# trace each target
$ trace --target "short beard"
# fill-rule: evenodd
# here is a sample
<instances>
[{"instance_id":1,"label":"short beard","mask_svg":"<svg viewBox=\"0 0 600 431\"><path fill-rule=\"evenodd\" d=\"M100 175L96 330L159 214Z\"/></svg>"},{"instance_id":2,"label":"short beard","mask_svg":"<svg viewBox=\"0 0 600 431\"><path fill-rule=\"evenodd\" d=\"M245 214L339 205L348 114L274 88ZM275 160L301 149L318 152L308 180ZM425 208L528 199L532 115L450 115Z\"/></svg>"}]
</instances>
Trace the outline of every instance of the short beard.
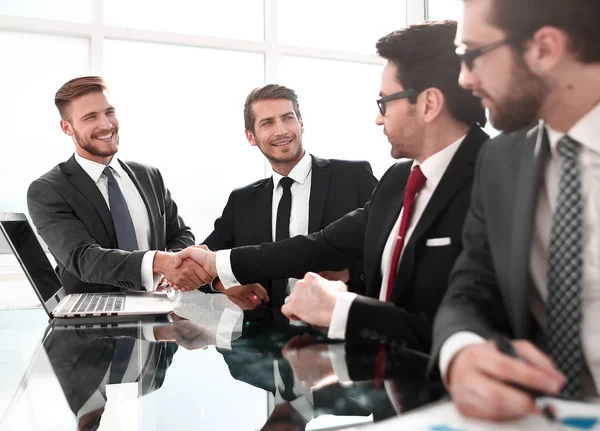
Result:
<instances>
[{"instance_id":1,"label":"short beard","mask_svg":"<svg viewBox=\"0 0 600 431\"><path fill-rule=\"evenodd\" d=\"M116 145L115 149L109 148L104 149L98 148L89 140L82 138L73 128L74 135L80 147L88 153L98 157L109 157L114 155L117 151L119 140L118 133L116 139ZM117 131L116 130L112 133L117 133Z\"/></svg>"},{"instance_id":2,"label":"short beard","mask_svg":"<svg viewBox=\"0 0 600 431\"><path fill-rule=\"evenodd\" d=\"M501 100L494 103L495 113L490 112L490 119L491 123L495 128L507 133L521 129L531 124L538 119L540 112L542 106L548 93L548 85L540 78L532 73L519 53L515 53L514 57L514 66L512 72L512 77L509 84L509 93Z\"/></svg>"},{"instance_id":3,"label":"short beard","mask_svg":"<svg viewBox=\"0 0 600 431\"><path fill-rule=\"evenodd\" d=\"M262 143L255 138L255 141L258 147L265 157L271 162L277 164L288 163L294 161L299 160L304 151L302 143L302 139L300 135L296 137L299 143L298 149L294 153L290 153L281 157L275 157L262 151Z\"/></svg>"}]
</instances>

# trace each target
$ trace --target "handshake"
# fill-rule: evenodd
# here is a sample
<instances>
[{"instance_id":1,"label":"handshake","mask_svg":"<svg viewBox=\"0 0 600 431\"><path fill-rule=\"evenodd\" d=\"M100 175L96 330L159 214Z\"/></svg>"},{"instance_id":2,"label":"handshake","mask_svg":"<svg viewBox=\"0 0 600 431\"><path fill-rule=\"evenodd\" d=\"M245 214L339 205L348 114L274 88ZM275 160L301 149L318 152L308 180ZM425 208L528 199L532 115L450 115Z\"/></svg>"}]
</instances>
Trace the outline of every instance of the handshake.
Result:
<instances>
[{"instance_id":1,"label":"handshake","mask_svg":"<svg viewBox=\"0 0 600 431\"><path fill-rule=\"evenodd\" d=\"M300 320L318 327L327 328L330 324L337 299L346 291L345 283L350 277L349 269L341 271L325 271L318 274L308 272L303 279L297 282L294 290L281 308L282 313L292 320ZM218 276L216 265L216 253L211 251L204 245L189 247L177 253L157 252L154 259L154 272L163 274L170 286L183 292L195 290L204 285L209 284ZM212 284L215 289L227 295L230 300L243 310L255 308L263 302L270 302L266 289L259 284L254 284L230 287L226 290L219 280Z\"/></svg>"},{"instance_id":2,"label":"handshake","mask_svg":"<svg viewBox=\"0 0 600 431\"><path fill-rule=\"evenodd\" d=\"M217 275L216 262L216 253L211 251L204 245L189 247L177 253L157 252L154 259L154 272L163 274L169 285L175 289L183 292L195 290L204 285L210 284ZM237 286L225 289L218 279L211 286L220 292L226 294L231 301L243 310L253 309L262 303L270 301L266 289L258 283L242 286Z\"/></svg>"},{"instance_id":3,"label":"handshake","mask_svg":"<svg viewBox=\"0 0 600 431\"><path fill-rule=\"evenodd\" d=\"M154 273L162 274L171 286L175 289L183 291L189 291L197 289L201 286L208 284L217 276L216 263L216 253L211 251L203 245L189 247L177 253L163 252L157 252L154 258L153 267Z\"/></svg>"}]
</instances>

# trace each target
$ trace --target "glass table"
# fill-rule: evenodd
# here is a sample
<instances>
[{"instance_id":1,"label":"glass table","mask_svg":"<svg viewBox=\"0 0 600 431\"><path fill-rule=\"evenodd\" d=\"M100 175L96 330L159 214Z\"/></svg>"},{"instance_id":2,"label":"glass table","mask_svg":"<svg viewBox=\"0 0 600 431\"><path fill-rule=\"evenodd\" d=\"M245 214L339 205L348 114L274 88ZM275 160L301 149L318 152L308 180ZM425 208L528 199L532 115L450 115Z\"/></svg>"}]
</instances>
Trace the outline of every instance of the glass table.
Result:
<instances>
[{"instance_id":1,"label":"glass table","mask_svg":"<svg viewBox=\"0 0 600 431\"><path fill-rule=\"evenodd\" d=\"M0 339L2 384L0 390L0 430L188 430L334 430L360 426L393 417L441 398L445 393L439 384L424 379L428 356L397 345L351 344L329 340L323 332L299 322L289 322L279 311L263 305L251 310L242 310L223 295L189 291L176 299L174 313L167 319L88 325L74 323L64 327L48 319L44 309L0 310Z\"/></svg>"}]
</instances>

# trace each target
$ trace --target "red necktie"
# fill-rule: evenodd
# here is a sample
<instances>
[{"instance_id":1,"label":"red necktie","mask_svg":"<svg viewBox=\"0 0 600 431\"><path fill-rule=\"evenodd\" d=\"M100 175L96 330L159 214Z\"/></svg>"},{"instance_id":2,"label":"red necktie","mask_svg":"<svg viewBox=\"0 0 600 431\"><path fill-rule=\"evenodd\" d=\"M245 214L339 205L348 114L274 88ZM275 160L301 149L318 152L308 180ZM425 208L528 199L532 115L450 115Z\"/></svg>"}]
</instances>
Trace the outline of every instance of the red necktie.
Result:
<instances>
[{"instance_id":1,"label":"red necktie","mask_svg":"<svg viewBox=\"0 0 600 431\"><path fill-rule=\"evenodd\" d=\"M421 189L426 181L426 178L417 164L412 170L409 176L405 190L402 219L400 225L399 234L394 248L388 281L386 296L386 301L390 300L391 294L395 279L400 255L404 244L404 239L410 223L412 208L416 195ZM376 389L380 387L384 380L387 358L387 353L384 345L380 343L375 360L375 375L374 377Z\"/></svg>"},{"instance_id":2,"label":"red necktie","mask_svg":"<svg viewBox=\"0 0 600 431\"><path fill-rule=\"evenodd\" d=\"M405 190L403 206L403 211L398 236L393 253L387 287L386 296L386 301L390 300L392 289L395 281L398 263L403 246L405 237L410 223L411 215L414 202L416 196L426 182L426 178L422 172L418 164L412 170L409 176Z\"/></svg>"}]
</instances>

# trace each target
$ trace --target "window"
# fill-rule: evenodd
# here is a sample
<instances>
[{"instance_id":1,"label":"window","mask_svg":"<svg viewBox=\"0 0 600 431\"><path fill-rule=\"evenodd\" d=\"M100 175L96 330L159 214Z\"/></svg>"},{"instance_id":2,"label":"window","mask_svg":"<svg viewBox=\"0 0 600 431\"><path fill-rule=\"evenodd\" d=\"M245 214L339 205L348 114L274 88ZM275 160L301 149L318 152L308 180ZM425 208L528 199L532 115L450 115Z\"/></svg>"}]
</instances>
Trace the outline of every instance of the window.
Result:
<instances>
[{"instance_id":1,"label":"window","mask_svg":"<svg viewBox=\"0 0 600 431\"><path fill-rule=\"evenodd\" d=\"M200 34L206 36L254 40L262 40L264 36L264 17L263 0L171 0L167 2L160 0L104 0L104 17L106 25L190 34Z\"/></svg>"},{"instance_id":2,"label":"window","mask_svg":"<svg viewBox=\"0 0 600 431\"><path fill-rule=\"evenodd\" d=\"M318 156L326 158L341 158L366 160L370 161L376 176L380 177L394 161L390 156L390 148L381 128L374 123L378 110L375 102L378 97L382 66L286 56L280 62L280 82L297 91L305 128L304 143L306 149Z\"/></svg>"},{"instance_id":3,"label":"window","mask_svg":"<svg viewBox=\"0 0 600 431\"><path fill-rule=\"evenodd\" d=\"M271 81L287 85L297 91L306 125L305 148L322 157L369 160L378 177L393 163L386 138L374 123L382 62L375 52L375 42L383 35L424 18L424 0L375 0L371 2L260 0L174 0L168 3L155 0L0 0L0 55L7 60L0 70L0 140L6 161L0 175L0 183L11 187L0 187L0 211L26 212L26 192L30 182L71 156L75 148L70 138L62 133L53 99L58 88L69 79L90 74L105 76L119 115L121 140L120 157L158 166L182 214L200 242L210 233L214 219L220 215L231 190L270 174L270 168L262 155L244 138L243 103L250 90Z\"/></svg>"},{"instance_id":4,"label":"window","mask_svg":"<svg viewBox=\"0 0 600 431\"><path fill-rule=\"evenodd\" d=\"M92 2L81 0L55 0L51 1L43 0L29 0L25 1L19 0L2 0L0 3L0 15L4 15L16 17L21 17L45 19L83 23L92 23Z\"/></svg>"},{"instance_id":5,"label":"window","mask_svg":"<svg viewBox=\"0 0 600 431\"><path fill-rule=\"evenodd\" d=\"M461 12L462 1L458 0L426 0L428 3L427 15L429 20L445 20L447 19L458 20Z\"/></svg>"},{"instance_id":6,"label":"window","mask_svg":"<svg viewBox=\"0 0 600 431\"><path fill-rule=\"evenodd\" d=\"M159 168L179 208L181 215L197 236L197 241L201 241L210 233L215 218L220 216L231 190L264 177L264 164L262 155L246 141L243 120L243 106L247 93L253 88L264 84L264 55L169 45L109 40L105 42L104 75L110 87L120 123L120 157L150 164Z\"/></svg>"},{"instance_id":7,"label":"window","mask_svg":"<svg viewBox=\"0 0 600 431\"><path fill-rule=\"evenodd\" d=\"M406 2L395 0L372 0L368 2L350 2L346 0L317 0L287 1L277 2L279 12L278 27L279 42L283 44L354 52L375 53L375 43L377 39L392 31L403 27L406 23Z\"/></svg>"},{"instance_id":8,"label":"window","mask_svg":"<svg viewBox=\"0 0 600 431\"><path fill-rule=\"evenodd\" d=\"M70 139L60 131L58 111L54 105L54 95L60 85L73 77L87 75L89 71L89 42L85 39L0 31L0 50L3 58L11 59L0 68L0 125L0 140L3 153L2 159L8 160L0 171L0 184L4 185L0 192L1 211L18 212L26 212L26 192L30 182L59 163L67 159L73 152L73 145Z\"/></svg>"}]
</instances>

